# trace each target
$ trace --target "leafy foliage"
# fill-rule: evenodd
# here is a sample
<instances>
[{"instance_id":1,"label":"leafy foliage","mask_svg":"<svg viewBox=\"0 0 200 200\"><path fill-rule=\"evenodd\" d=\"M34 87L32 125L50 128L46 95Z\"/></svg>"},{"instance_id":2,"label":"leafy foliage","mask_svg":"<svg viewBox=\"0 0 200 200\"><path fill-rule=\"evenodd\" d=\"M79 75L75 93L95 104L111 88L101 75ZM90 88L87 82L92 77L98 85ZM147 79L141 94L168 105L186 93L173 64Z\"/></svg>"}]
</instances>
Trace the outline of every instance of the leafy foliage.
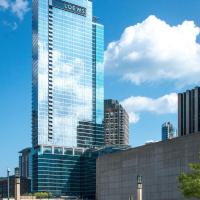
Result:
<instances>
[{"instance_id":1,"label":"leafy foliage","mask_svg":"<svg viewBox=\"0 0 200 200\"><path fill-rule=\"evenodd\" d=\"M190 164L190 168L192 171L188 173L182 173L179 177L179 181L180 185L179 187L181 191L186 198L195 198L200 199L200 164Z\"/></svg>"},{"instance_id":2,"label":"leafy foliage","mask_svg":"<svg viewBox=\"0 0 200 200\"><path fill-rule=\"evenodd\" d=\"M35 193L36 198L39 199L47 199L52 197L52 194L47 192L39 192Z\"/></svg>"}]
</instances>

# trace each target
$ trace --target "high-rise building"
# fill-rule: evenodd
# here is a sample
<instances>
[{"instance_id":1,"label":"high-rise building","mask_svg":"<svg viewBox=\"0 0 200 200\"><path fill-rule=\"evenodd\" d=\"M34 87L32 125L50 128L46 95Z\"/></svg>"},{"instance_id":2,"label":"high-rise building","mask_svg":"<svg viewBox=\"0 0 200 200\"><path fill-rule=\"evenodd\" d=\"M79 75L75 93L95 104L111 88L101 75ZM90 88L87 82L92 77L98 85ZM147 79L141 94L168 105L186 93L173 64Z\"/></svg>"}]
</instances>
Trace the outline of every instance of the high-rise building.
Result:
<instances>
[{"instance_id":1,"label":"high-rise building","mask_svg":"<svg viewBox=\"0 0 200 200\"><path fill-rule=\"evenodd\" d=\"M169 122L165 122L162 126L162 141L163 141L177 137L176 136L176 130L174 126Z\"/></svg>"},{"instance_id":2,"label":"high-rise building","mask_svg":"<svg viewBox=\"0 0 200 200\"><path fill-rule=\"evenodd\" d=\"M92 10L92 2L88 0L33 0L33 123L32 142L34 147L42 145L52 145L74 147L85 147L99 145L103 145L101 135L95 134L96 124L102 124L103 118L103 101L104 95L103 72L103 33L103 26L93 21Z\"/></svg>"},{"instance_id":3,"label":"high-rise building","mask_svg":"<svg viewBox=\"0 0 200 200\"><path fill-rule=\"evenodd\" d=\"M197 87L191 90L187 90L186 92L180 93L178 95L178 135L181 136L190 134L200 132L200 87Z\"/></svg>"},{"instance_id":4,"label":"high-rise building","mask_svg":"<svg viewBox=\"0 0 200 200\"><path fill-rule=\"evenodd\" d=\"M82 176L82 157L89 148L100 147L104 145L104 131L103 127L104 107L104 70L103 63L104 41L104 28L93 15L93 6L91 0L33 0L33 31L32 35L33 43L33 61L32 120L32 191L49 191L56 195L63 195L77 198L78 197L85 198L83 194L88 194L87 199L92 199L93 191L85 191L81 185L83 177L87 177L86 175ZM84 172L89 172L89 169Z\"/></svg>"},{"instance_id":5,"label":"high-rise building","mask_svg":"<svg viewBox=\"0 0 200 200\"><path fill-rule=\"evenodd\" d=\"M104 100L104 130L105 144L108 145L128 145L129 143L129 117L125 109L121 106L117 100L108 99L110 100Z\"/></svg>"}]
</instances>

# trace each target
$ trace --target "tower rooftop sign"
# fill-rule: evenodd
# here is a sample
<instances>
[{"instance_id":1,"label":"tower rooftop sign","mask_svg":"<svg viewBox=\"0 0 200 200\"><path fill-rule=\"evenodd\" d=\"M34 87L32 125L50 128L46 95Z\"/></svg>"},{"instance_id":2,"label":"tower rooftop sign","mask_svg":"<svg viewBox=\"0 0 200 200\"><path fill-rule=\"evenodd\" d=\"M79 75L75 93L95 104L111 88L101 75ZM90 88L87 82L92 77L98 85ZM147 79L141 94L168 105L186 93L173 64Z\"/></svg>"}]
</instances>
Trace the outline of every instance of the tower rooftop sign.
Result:
<instances>
[{"instance_id":1,"label":"tower rooftop sign","mask_svg":"<svg viewBox=\"0 0 200 200\"><path fill-rule=\"evenodd\" d=\"M85 16L86 16L86 8L80 6L67 2L59 0L51 0L50 3L53 7L57 7L56 8L65 10L69 12L71 12L78 15Z\"/></svg>"}]
</instances>

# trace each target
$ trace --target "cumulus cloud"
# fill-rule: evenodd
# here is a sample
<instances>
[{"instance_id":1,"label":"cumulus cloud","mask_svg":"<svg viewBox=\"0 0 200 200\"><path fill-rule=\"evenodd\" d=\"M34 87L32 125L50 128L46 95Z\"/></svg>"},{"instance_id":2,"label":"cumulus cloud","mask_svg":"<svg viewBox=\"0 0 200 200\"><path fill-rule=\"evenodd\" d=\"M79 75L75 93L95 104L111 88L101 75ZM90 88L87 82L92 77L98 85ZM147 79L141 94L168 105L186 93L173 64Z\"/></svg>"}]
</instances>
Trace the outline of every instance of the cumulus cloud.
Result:
<instances>
[{"instance_id":1,"label":"cumulus cloud","mask_svg":"<svg viewBox=\"0 0 200 200\"><path fill-rule=\"evenodd\" d=\"M136 124L138 121L139 123L140 117L138 113L130 112L129 113L129 122L133 124Z\"/></svg>"},{"instance_id":2,"label":"cumulus cloud","mask_svg":"<svg viewBox=\"0 0 200 200\"><path fill-rule=\"evenodd\" d=\"M129 114L130 122L131 123L137 123L140 119L140 114L144 112L148 112L153 113L160 115L165 114L173 114L177 113L177 109L178 97L176 93L171 93L154 99L153 98L138 96L133 96L126 99L121 102L121 103L125 108Z\"/></svg>"},{"instance_id":3,"label":"cumulus cloud","mask_svg":"<svg viewBox=\"0 0 200 200\"><path fill-rule=\"evenodd\" d=\"M17 0L13 3L11 3L11 9L14 14L19 17L20 21L21 20L23 19L25 14L29 11L29 4L27 0Z\"/></svg>"},{"instance_id":4,"label":"cumulus cloud","mask_svg":"<svg viewBox=\"0 0 200 200\"><path fill-rule=\"evenodd\" d=\"M29 5L29 4L28 0L15 0L14 2L6 0L0 0L0 8L4 9L2 10L7 10L12 12L15 15L21 20L23 20L25 14L30 10Z\"/></svg>"},{"instance_id":5,"label":"cumulus cloud","mask_svg":"<svg viewBox=\"0 0 200 200\"><path fill-rule=\"evenodd\" d=\"M176 26L171 26L164 21L152 15L141 23L126 28L121 37L118 41L111 42L108 46L105 52L105 66L108 72L120 75L124 80L128 80L137 85L139 85L145 82L153 82L163 80L167 80L174 81L177 86L184 86L188 84L196 84L200 83L200 44L196 41L200 33L200 28L196 26L193 21L184 21L183 23Z\"/></svg>"},{"instance_id":6,"label":"cumulus cloud","mask_svg":"<svg viewBox=\"0 0 200 200\"><path fill-rule=\"evenodd\" d=\"M3 21L3 25L8 27L13 31L15 31L16 30L18 26L16 22L11 23L13 22Z\"/></svg>"},{"instance_id":7,"label":"cumulus cloud","mask_svg":"<svg viewBox=\"0 0 200 200\"><path fill-rule=\"evenodd\" d=\"M9 5L8 0L0 0L0 8L4 9L8 9L9 7Z\"/></svg>"}]
</instances>

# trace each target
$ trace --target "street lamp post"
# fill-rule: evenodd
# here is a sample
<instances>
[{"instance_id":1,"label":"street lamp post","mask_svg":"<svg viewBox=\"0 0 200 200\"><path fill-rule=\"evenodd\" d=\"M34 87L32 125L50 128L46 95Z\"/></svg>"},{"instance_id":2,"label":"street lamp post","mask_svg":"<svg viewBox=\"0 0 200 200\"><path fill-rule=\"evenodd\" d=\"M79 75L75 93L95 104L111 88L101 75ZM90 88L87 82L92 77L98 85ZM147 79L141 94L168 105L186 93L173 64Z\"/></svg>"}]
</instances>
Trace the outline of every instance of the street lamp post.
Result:
<instances>
[{"instance_id":1,"label":"street lamp post","mask_svg":"<svg viewBox=\"0 0 200 200\"><path fill-rule=\"evenodd\" d=\"M142 176L138 175L137 178L137 200L142 200Z\"/></svg>"},{"instance_id":2,"label":"street lamp post","mask_svg":"<svg viewBox=\"0 0 200 200\"><path fill-rule=\"evenodd\" d=\"M129 198L129 200L133 200L133 195L130 195Z\"/></svg>"},{"instance_id":3,"label":"street lamp post","mask_svg":"<svg viewBox=\"0 0 200 200\"><path fill-rule=\"evenodd\" d=\"M8 200L9 200L10 196L10 177L9 179L10 173L10 169L8 167L7 172L7 185L8 195L7 193L8 197Z\"/></svg>"},{"instance_id":4,"label":"street lamp post","mask_svg":"<svg viewBox=\"0 0 200 200\"><path fill-rule=\"evenodd\" d=\"M20 179L19 168L15 168L15 193L14 191L15 195L15 200L20 200Z\"/></svg>"}]
</instances>

